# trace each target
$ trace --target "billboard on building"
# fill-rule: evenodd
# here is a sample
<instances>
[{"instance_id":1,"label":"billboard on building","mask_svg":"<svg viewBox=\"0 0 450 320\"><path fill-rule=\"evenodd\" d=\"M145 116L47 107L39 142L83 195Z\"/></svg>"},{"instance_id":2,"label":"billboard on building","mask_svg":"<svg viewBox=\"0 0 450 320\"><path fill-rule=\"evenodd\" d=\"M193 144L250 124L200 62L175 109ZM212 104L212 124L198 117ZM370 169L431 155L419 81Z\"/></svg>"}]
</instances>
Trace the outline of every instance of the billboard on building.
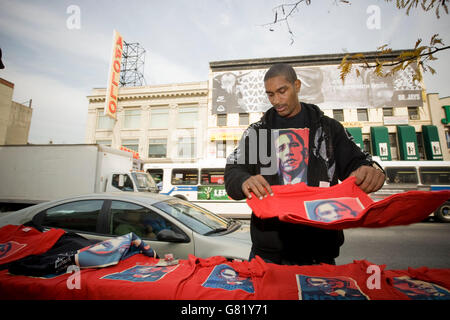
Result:
<instances>
[{"instance_id":1,"label":"billboard on building","mask_svg":"<svg viewBox=\"0 0 450 320\"><path fill-rule=\"evenodd\" d=\"M109 73L108 77L106 97L105 101L104 114L116 120L117 120L116 111L117 111L118 97L120 74L122 57L123 47L123 39L121 35L114 29L113 36L113 41L111 58L110 62Z\"/></svg>"},{"instance_id":2,"label":"billboard on building","mask_svg":"<svg viewBox=\"0 0 450 320\"><path fill-rule=\"evenodd\" d=\"M300 101L316 104L323 110L328 109L368 108L387 107L422 106L422 88L419 82L413 79L416 67L411 65L392 76L386 77L378 77L372 69L363 69L360 78L353 72L348 75L344 85L340 78L340 70L337 65L295 67L297 75L302 83L299 95ZM221 72L214 72L212 76L212 114L235 113L265 112L271 105L266 95L263 80L267 69L250 69L248 70L237 70Z\"/></svg>"}]
</instances>

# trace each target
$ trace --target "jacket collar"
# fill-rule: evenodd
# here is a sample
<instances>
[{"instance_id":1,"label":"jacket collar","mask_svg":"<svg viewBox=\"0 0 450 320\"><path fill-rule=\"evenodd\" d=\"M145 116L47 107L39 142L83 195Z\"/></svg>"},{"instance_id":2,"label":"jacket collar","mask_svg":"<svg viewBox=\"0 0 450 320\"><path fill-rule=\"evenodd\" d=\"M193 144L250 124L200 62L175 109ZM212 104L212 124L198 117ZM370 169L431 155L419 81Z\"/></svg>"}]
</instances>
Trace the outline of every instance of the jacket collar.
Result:
<instances>
[{"instance_id":1,"label":"jacket collar","mask_svg":"<svg viewBox=\"0 0 450 320\"><path fill-rule=\"evenodd\" d=\"M317 124L324 115L323 111L317 106L313 104L303 103L305 102L299 102L301 103L301 107L307 109L308 111L308 115L310 116L311 124ZM260 121L263 127L270 129L272 129L272 125L274 117L275 117L276 111L274 107L272 107L266 111L263 115Z\"/></svg>"}]
</instances>

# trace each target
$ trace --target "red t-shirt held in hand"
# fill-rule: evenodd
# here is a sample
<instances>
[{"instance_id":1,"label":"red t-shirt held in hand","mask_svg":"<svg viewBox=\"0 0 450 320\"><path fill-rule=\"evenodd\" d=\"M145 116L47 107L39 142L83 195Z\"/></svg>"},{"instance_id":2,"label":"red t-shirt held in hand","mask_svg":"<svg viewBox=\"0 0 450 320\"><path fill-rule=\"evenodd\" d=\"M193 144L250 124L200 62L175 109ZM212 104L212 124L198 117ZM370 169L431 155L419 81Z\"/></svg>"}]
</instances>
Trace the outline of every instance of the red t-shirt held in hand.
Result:
<instances>
[{"instance_id":1,"label":"red t-shirt held in hand","mask_svg":"<svg viewBox=\"0 0 450 320\"><path fill-rule=\"evenodd\" d=\"M303 183L288 185L276 185L271 187L275 195L260 200L254 196L246 201L256 216L263 219L277 217L282 221L292 223L304 224L327 229L341 229L361 227L368 227L373 228L398 225L404 225L422 221L441 205L450 198L450 191L410 191L392 195L376 203L356 185L356 177L350 177L340 184L326 188L316 187L310 187Z\"/></svg>"}]
</instances>

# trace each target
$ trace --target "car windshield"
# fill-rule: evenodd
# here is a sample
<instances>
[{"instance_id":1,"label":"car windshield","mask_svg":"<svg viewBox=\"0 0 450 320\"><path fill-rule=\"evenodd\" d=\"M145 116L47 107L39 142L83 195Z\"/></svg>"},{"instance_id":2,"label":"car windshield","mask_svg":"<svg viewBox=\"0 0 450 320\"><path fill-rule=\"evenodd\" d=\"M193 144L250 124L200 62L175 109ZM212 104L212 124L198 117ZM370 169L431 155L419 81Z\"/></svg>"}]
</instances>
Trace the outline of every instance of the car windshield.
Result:
<instances>
[{"instance_id":1,"label":"car windshield","mask_svg":"<svg viewBox=\"0 0 450 320\"><path fill-rule=\"evenodd\" d=\"M158 189L155 182L151 176L150 174L143 172L132 172L131 174L134 180L136 185L139 192L144 192L148 191L153 192L157 192Z\"/></svg>"},{"instance_id":2,"label":"car windshield","mask_svg":"<svg viewBox=\"0 0 450 320\"><path fill-rule=\"evenodd\" d=\"M198 233L204 235L227 230L228 221L207 210L194 205L186 201L176 198L175 198L153 204L155 207L163 211Z\"/></svg>"}]
</instances>

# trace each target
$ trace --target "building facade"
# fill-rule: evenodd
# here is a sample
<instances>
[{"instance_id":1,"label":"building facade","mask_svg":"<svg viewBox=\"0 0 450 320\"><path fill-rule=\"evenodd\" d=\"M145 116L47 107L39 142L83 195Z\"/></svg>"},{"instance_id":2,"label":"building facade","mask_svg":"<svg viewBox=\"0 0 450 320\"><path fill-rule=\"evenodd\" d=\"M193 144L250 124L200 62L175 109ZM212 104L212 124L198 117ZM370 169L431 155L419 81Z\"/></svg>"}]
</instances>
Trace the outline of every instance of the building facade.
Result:
<instances>
[{"instance_id":1,"label":"building facade","mask_svg":"<svg viewBox=\"0 0 450 320\"><path fill-rule=\"evenodd\" d=\"M104 115L106 88L94 89L88 97L89 102L88 111L86 142L105 145L120 149L124 147L137 152L142 160L154 162L196 162L204 157L204 134L207 118L207 98L208 90L206 81L202 82L134 87L120 87L119 92L117 115L117 121Z\"/></svg>"},{"instance_id":2,"label":"building facade","mask_svg":"<svg viewBox=\"0 0 450 320\"><path fill-rule=\"evenodd\" d=\"M439 98L439 95L436 93L428 93L427 98L428 104L430 107L432 123L437 129L438 140L440 140L442 149L443 149L444 160L450 161L450 97Z\"/></svg>"},{"instance_id":3,"label":"building facade","mask_svg":"<svg viewBox=\"0 0 450 320\"><path fill-rule=\"evenodd\" d=\"M14 88L14 84L4 79L0 78L0 145L27 144L28 142L29 133L32 115L31 99L27 106L16 102L12 100Z\"/></svg>"},{"instance_id":4,"label":"building facade","mask_svg":"<svg viewBox=\"0 0 450 320\"><path fill-rule=\"evenodd\" d=\"M340 121L353 136L360 147L383 160L450 160L450 98L439 99L437 94L427 94L425 84L412 79L417 68L411 66L389 77L382 78L375 76L373 70L367 68L359 77L349 73L344 84L340 79L339 65L344 55L340 54L319 55L210 62L209 81L137 87L121 87L119 92L118 121L113 120L103 115L106 89L93 89L89 102L86 142L104 144L117 148L124 147L139 153L139 157L145 162L197 162L201 160L212 161L226 158L234 149L248 125L259 120L265 111L271 107L265 92L263 77L268 68L274 63L283 62L293 65L302 84L299 95L300 101L317 104L326 115ZM369 52L364 54L369 60L376 58L376 52ZM400 51L393 51L391 56L396 57Z\"/></svg>"}]
</instances>

